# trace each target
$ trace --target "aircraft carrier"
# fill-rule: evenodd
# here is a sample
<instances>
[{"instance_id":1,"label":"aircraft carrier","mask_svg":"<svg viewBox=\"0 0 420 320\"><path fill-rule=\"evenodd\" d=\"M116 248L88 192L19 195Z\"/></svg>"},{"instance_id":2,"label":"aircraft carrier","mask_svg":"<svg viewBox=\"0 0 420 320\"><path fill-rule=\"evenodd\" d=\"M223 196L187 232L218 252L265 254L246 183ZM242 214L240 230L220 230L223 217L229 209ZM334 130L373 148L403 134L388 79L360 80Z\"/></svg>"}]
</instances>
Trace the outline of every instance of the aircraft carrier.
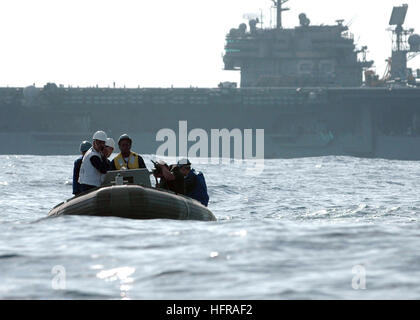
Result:
<instances>
[{"instance_id":1,"label":"aircraft carrier","mask_svg":"<svg viewBox=\"0 0 420 320\"><path fill-rule=\"evenodd\" d=\"M56 155L77 154L80 141L90 139L94 131L102 129L115 139L124 132L134 137L134 149L143 154L154 154L162 141L156 141L156 133L164 127L178 131L179 121L187 121L188 129L201 128L210 133L210 129L265 129L265 158L286 158L336 155L407 160L420 160L420 70L409 69L406 63L420 53L420 36L404 26L408 5L394 7L390 21L393 38L393 46L386 75L380 78L371 68L374 62L366 59L367 46L358 47L344 21L338 19L335 25L311 25L307 14L299 14L299 25L293 28L282 27L282 13L288 9L283 6L287 0L276 0L275 4L277 12L277 25L273 28L262 28L259 20L254 18L227 32L224 59L225 70L238 70L241 74L241 83L221 83L215 88L78 88L47 83L44 87L0 88L0 138L2 142L1 154L27 154Z\"/></svg>"}]
</instances>

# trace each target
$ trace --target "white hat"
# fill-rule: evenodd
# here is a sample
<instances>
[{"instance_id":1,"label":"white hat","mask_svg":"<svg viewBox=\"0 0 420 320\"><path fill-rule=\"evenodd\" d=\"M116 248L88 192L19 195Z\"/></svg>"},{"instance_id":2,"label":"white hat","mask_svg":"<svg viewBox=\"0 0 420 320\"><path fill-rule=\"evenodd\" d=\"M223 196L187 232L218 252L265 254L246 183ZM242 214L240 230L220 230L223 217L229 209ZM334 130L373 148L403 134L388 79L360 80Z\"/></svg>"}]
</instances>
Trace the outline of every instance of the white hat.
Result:
<instances>
[{"instance_id":1,"label":"white hat","mask_svg":"<svg viewBox=\"0 0 420 320\"><path fill-rule=\"evenodd\" d=\"M187 159L183 158L184 159L179 160L177 164L179 166L177 167L187 166L191 166L191 162Z\"/></svg>"},{"instance_id":2,"label":"white hat","mask_svg":"<svg viewBox=\"0 0 420 320\"><path fill-rule=\"evenodd\" d=\"M115 149L115 142L113 138L107 138L107 140L105 146L110 147L114 149Z\"/></svg>"},{"instance_id":3,"label":"white hat","mask_svg":"<svg viewBox=\"0 0 420 320\"><path fill-rule=\"evenodd\" d=\"M158 160L157 163L161 165L167 165L167 163L166 162L162 160Z\"/></svg>"},{"instance_id":4,"label":"white hat","mask_svg":"<svg viewBox=\"0 0 420 320\"><path fill-rule=\"evenodd\" d=\"M107 140L107 136L105 132L103 131L97 131L93 136L93 140L97 140L106 142Z\"/></svg>"}]
</instances>

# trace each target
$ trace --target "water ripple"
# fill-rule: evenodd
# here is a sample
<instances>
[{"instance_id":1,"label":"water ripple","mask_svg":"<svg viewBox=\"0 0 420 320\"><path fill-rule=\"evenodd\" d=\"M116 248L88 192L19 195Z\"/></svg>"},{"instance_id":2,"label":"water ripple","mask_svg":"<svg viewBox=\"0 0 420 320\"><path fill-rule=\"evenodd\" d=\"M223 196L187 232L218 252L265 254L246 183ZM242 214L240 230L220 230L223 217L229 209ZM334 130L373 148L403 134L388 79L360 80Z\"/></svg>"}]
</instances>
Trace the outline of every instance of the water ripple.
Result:
<instances>
[{"instance_id":1,"label":"water ripple","mask_svg":"<svg viewBox=\"0 0 420 320\"><path fill-rule=\"evenodd\" d=\"M50 208L71 196L71 176L74 157L0 156L0 254L2 281L0 285L0 299L335 299L420 298L420 273L416 267L420 263L419 240L420 201L417 194L420 189L420 162L413 162L331 157L265 161L265 170L258 176L243 175L244 165L197 165L197 169L205 173L211 198L210 207L219 219L215 223L197 223L182 221L141 221L93 217L62 217L55 219L44 219ZM352 285L354 265L366 268L367 290L353 290ZM65 270L66 290L54 290L51 286L57 265ZM146 163L153 156L145 156Z\"/></svg>"}]
</instances>

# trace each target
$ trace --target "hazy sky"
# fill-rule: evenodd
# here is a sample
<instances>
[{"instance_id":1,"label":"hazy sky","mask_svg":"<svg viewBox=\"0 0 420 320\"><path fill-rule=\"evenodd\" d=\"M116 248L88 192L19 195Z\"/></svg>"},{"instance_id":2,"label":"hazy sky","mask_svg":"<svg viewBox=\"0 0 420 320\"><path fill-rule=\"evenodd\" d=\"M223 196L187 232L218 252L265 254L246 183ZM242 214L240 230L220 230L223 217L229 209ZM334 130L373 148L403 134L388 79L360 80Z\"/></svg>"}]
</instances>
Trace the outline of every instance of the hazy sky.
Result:
<instances>
[{"instance_id":1,"label":"hazy sky","mask_svg":"<svg viewBox=\"0 0 420 320\"><path fill-rule=\"evenodd\" d=\"M269 27L271 0L73 0L0 0L0 35L1 42L0 65L0 86L24 86L34 83L39 87L48 82L77 86L111 86L115 80L117 86L141 87L187 87L191 85L202 87L216 87L220 81L239 81L239 72L223 71L222 56L226 32L245 21L242 16L247 13L259 13L261 8L265 16L264 24ZM382 75L385 67L385 60L391 53L390 33L386 31L393 6L408 3L409 9L405 26L415 29L420 34L420 0L353 0L349 1L335 0L291 0L287 5L292 9L284 14L284 27L297 26L299 13L305 12L313 24L335 24L336 19L343 19L347 22L352 21L351 28L359 45L369 45L369 59L375 60L378 72ZM416 57L409 65L414 68L420 68L420 58Z\"/></svg>"}]
</instances>

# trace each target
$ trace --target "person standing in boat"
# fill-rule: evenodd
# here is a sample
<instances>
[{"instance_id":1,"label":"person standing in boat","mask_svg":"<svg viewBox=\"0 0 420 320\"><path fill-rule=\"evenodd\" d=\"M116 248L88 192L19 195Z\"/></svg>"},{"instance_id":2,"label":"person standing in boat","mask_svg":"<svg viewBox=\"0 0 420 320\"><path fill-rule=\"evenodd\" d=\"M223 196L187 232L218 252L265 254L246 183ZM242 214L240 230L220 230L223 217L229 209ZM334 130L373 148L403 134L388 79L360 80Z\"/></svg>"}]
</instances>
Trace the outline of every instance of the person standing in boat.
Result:
<instances>
[{"instance_id":1,"label":"person standing in boat","mask_svg":"<svg viewBox=\"0 0 420 320\"><path fill-rule=\"evenodd\" d=\"M185 194L184 176L180 171L178 165L174 165L168 166L164 161L160 161L155 164L156 168L153 173L156 178L160 178L160 181L156 185L157 189L158 188L169 190L178 194Z\"/></svg>"},{"instance_id":2,"label":"person standing in boat","mask_svg":"<svg viewBox=\"0 0 420 320\"><path fill-rule=\"evenodd\" d=\"M111 170L134 169L145 169L146 167L145 163L142 157L136 153L131 150L132 140L126 133L120 136L118 141L118 145L121 152L113 159L111 166Z\"/></svg>"},{"instance_id":3,"label":"person standing in boat","mask_svg":"<svg viewBox=\"0 0 420 320\"><path fill-rule=\"evenodd\" d=\"M208 207L209 198L207 190L206 182L204 176L202 172L196 173L194 169L191 168L191 162L187 159L181 159L177 164L181 173L184 177L185 195L200 202L205 206Z\"/></svg>"},{"instance_id":4,"label":"person standing in boat","mask_svg":"<svg viewBox=\"0 0 420 320\"><path fill-rule=\"evenodd\" d=\"M104 150L107 139L107 134L103 131L97 131L93 137L93 144L91 148L87 151L83 158L79 178L79 182L81 185L81 191L84 192L101 186L103 175L105 175L109 169L108 160L104 154Z\"/></svg>"},{"instance_id":5,"label":"person standing in boat","mask_svg":"<svg viewBox=\"0 0 420 320\"><path fill-rule=\"evenodd\" d=\"M77 196L77 195L81 193L81 187L78 181L79 179L79 175L83 157L86 153L92 146L92 144L91 143L87 141L83 141L80 145L80 149L81 155L74 163L73 174L73 195Z\"/></svg>"}]
</instances>

